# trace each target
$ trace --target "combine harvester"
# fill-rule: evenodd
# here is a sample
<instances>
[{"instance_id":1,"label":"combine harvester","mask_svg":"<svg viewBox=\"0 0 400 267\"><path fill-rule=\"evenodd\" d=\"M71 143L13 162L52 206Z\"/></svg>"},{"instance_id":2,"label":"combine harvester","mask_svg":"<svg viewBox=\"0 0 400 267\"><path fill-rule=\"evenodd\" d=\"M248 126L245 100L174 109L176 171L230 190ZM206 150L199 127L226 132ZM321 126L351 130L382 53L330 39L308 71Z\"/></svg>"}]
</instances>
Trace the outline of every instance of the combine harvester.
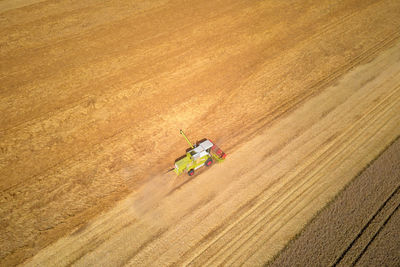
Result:
<instances>
[{"instance_id":1,"label":"combine harvester","mask_svg":"<svg viewBox=\"0 0 400 267\"><path fill-rule=\"evenodd\" d=\"M225 159L226 155L218 146L208 139L201 141L193 146L182 130L180 130L181 135L186 139L192 150L188 150L185 156L175 161L175 165L174 172L178 175L185 171L187 172L189 176L193 176L195 170L203 166L210 167L214 161L221 162Z\"/></svg>"}]
</instances>

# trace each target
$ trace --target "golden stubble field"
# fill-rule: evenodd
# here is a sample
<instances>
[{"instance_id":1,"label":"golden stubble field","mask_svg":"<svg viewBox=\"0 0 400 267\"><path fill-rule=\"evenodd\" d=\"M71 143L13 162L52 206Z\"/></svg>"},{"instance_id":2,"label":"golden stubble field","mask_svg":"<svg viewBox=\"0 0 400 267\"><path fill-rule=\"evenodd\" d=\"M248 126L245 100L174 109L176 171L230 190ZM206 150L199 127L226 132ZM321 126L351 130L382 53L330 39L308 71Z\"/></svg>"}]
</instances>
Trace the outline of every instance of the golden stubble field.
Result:
<instances>
[{"instance_id":1,"label":"golden stubble field","mask_svg":"<svg viewBox=\"0 0 400 267\"><path fill-rule=\"evenodd\" d=\"M34 265L75 264L214 264L263 263L283 247L313 215L399 134L399 71L400 3L393 1L247 1L10 1L0 2L0 201L0 265L13 265L26 261ZM184 151L186 144L178 134L182 127L194 141L207 137L216 141L229 154L226 162L198 175L192 180L163 174Z\"/></svg>"}]
</instances>

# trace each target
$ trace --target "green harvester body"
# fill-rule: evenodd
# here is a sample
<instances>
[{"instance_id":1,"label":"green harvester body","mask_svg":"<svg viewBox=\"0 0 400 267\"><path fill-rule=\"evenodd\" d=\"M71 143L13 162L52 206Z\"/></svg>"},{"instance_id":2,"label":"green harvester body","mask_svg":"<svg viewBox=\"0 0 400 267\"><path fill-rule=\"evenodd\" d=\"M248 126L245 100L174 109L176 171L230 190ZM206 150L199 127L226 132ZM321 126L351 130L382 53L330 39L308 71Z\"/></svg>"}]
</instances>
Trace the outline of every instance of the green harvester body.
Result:
<instances>
[{"instance_id":1,"label":"green harvester body","mask_svg":"<svg viewBox=\"0 0 400 267\"><path fill-rule=\"evenodd\" d=\"M175 161L175 165L174 172L178 175L184 172L187 172L189 176L193 175L195 170L203 166L210 167L214 161L221 162L225 159L226 155L223 151L210 140L206 139L193 146L182 130L180 132L192 149L186 153L186 155Z\"/></svg>"}]
</instances>

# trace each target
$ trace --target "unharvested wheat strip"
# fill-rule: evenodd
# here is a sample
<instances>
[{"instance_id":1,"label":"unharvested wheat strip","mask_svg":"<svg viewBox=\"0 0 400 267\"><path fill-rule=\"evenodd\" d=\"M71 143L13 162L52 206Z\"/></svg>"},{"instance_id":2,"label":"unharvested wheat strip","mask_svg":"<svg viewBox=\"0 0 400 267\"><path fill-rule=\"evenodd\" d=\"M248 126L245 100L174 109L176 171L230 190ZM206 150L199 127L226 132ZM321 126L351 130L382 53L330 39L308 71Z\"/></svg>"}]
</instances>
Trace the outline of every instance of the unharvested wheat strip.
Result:
<instances>
[{"instance_id":1,"label":"unharvested wheat strip","mask_svg":"<svg viewBox=\"0 0 400 267\"><path fill-rule=\"evenodd\" d=\"M277 223L279 224L278 228L275 228L275 233L277 233L278 229L281 229L282 225L283 222L280 219ZM267 248L265 248L262 250L270 251L274 249L269 247L271 245L265 245L265 244L263 245L268 247ZM272 236L271 235L270 243L269 241L268 244L272 244L271 242L273 242L272 240L276 238ZM322 186L321 187L321 192L322 192L327 189ZM247 253L253 254L254 254L254 250L257 247L253 247L252 252L251 253L249 252ZM291 217L288 217L288 219L289 220L285 221L291 223ZM313 210L309 205L306 209L310 209ZM260 239L259 242L264 243L262 239ZM243 258L241 259L247 258L247 256ZM263 234L266 234L264 231ZM269 255L271 255L270 252L269 253ZM316 210L312 211L315 212L315 211ZM260 253L257 254L260 255ZM263 255L266 253L262 254Z\"/></svg>"},{"instance_id":2,"label":"unharvested wheat strip","mask_svg":"<svg viewBox=\"0 0 400 267\"><path fill-rule=\"evenodd\" d=\"M378 233L379 230L383 225L388 218L397 210L400 203L400 193L398 185L391 196L386 200L384 204L385 204L379 212L374 214L375 217L369 222L365 229L363 229L361 236L357 236L354 241L345 253L342 258L338 259L335 264L337 266L354 266L356 262L360 259L367 248L372 241L373 236Z\"/></svg>"},{"instance_id":3,"label":"unharvested wheat strip","mask_svg":"<svg viewBox=\"0 0 400 267\"><path fill-rule=\"evenodd\" d=\"M392 106L391 114L391 118L390 115L385 115L387 116L386 118L382 118L382 121L386 123L386 124L382 130L383 131L379 131L379 128L373 130L373 131L378 131L374 134L378 135L372 139L375 140L374 151L373 153L369 152L372 154L375 153L379 153L379 144L376 143L376 140L379 140L379 136L382 136L382 132L384 134L382 138L382 140L392 140L396 135L396 128L394 125L399 124L399 117L397 112L396 114L396 110L400 109L398 104L393 107ZM365 139L367 143L373 141L371 140ZM354 163L356 165L360 163ZM378 150L376 150L377 148L378 146ZM368 158L364 160L368 160Z\"/></svg>"}]
</instances>

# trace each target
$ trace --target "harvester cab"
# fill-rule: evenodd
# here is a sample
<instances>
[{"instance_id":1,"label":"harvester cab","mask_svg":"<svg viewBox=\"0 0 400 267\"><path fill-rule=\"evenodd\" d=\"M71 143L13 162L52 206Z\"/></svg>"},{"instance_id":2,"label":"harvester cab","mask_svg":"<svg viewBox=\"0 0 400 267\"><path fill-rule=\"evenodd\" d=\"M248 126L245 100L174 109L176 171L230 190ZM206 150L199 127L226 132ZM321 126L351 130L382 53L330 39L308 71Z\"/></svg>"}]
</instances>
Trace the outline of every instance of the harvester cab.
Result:
<instances>
[{"instance_id":1,"label":"harvester cab","mask_svg":"<svg viewBox=\"0 0 400 267\"><path fill-rule=\"evenodd\" d=\"M181 135L185 138L189 145L190 145L191 149L187 151L186 155L175 161L175 166L174 170L176 174L180 174L186 171L189 176L193 176L195 170L203 166L210 167L215 161L220 162L225 159L226 155L219 147L210 140L206 139L200 142L193 146L182 130L180 130Z\"/></svg>"}]
</instances>

